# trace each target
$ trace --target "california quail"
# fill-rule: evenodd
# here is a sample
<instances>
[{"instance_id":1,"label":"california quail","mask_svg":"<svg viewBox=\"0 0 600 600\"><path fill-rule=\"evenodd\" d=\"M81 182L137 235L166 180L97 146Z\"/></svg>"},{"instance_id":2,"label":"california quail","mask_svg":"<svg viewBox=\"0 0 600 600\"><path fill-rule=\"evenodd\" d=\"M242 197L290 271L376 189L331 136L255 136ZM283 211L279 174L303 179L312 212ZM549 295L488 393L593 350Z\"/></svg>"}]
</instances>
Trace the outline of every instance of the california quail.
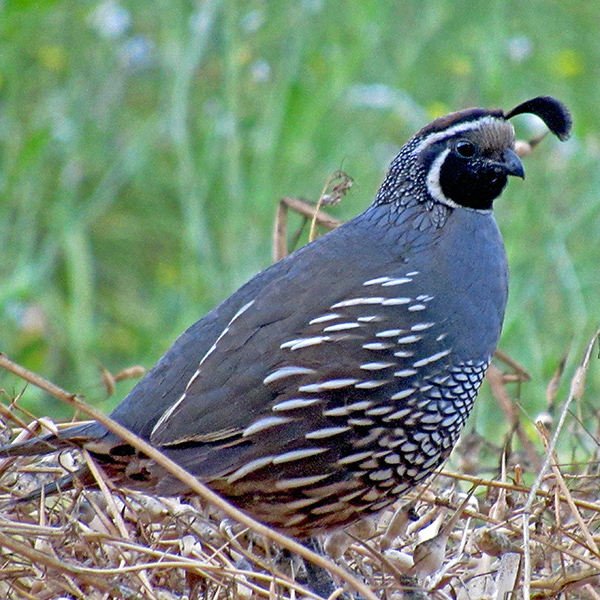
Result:
<instances>
[{"instance_id":1,"label":"california quail","mask_svg":"<svg viewBox=\"0 0 600 600\"><path fill-rule=\"evenodd\" d=\"M508 290L506 256L491 206L502 191L509 175L524 177L523 166L514 151L514 130L508 118L526 112L538 115L561 140L568 137L572 122L566 106L553 98L539 96L505 114L500 110L469 109L438 118L419 131L398 153L372 205L364 213L260 273L184 333L111 415L115 420L155 445L186 469L258 519L301 539L344 524L384 508L438 467L450 453L469 414L500 336ZM164 494L185 494L183 485L97 424L64 429L60 434L0 449L0 456L45 453L77 443L86 447L122 485Z\"/></svg>"}]
</instances>

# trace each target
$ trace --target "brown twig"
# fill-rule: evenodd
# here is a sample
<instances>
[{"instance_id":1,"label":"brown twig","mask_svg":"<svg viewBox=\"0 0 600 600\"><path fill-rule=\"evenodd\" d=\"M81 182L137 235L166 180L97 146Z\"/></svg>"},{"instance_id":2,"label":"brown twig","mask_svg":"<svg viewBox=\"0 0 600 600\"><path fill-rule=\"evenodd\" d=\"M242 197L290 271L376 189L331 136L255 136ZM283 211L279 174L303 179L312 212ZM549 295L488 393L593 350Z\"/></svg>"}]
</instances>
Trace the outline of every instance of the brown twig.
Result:
<instances>
[{"instance_id":1,"label":"brown twig","mask_svg":"<svg viewBox=\"0 0 600 600\"><path fill-rule=\"evenodd\" d=\"M290 209L315 223L319 224L330 230L334 229L342 225L343 221L335 218L305 200L299 198L285 197L279 203L276 210L276 215L273 233L273 261L276 262L288 255L287 240L287 221L288 210Z\"/></svg>"}]
</instances>

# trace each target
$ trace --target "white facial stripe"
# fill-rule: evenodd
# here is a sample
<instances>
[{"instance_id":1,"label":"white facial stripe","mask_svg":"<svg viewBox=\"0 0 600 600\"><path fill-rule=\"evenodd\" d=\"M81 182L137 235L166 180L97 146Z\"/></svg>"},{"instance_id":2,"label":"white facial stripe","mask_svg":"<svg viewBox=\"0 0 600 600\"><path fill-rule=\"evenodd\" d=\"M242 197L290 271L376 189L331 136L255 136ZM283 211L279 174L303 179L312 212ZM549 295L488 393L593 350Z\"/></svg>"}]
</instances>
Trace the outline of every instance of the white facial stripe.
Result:
<instances>
[{"instance_id":1,"label":"white facial stripe","mask_svg":"<svg viewBox=\"0 0 600 600\"><path fill-rule=\"evenodd\" d=\"M508 123L504 118L487 115L473 121L469 121L457 124L447 129L427 136L415 149L416 154L420 153L425 147L442 140L455 136L456 134L480 128L481 126L490 125L499 121L503 123Z\"/></svg>"},{"instance_id":2,"label":"white facial stripe","mask_svg":"<svg viewBox=\"0 0 600 600\"><path fill-rule=\"evenodd\" d=\"M434 160L430 167L427 177L427 189L430 195L433 199L453 208L457 208L458 204L445 196L440 184L440 174L441 168L446 158L451 150L447 148Z\"/></svg>"}]
</instances>

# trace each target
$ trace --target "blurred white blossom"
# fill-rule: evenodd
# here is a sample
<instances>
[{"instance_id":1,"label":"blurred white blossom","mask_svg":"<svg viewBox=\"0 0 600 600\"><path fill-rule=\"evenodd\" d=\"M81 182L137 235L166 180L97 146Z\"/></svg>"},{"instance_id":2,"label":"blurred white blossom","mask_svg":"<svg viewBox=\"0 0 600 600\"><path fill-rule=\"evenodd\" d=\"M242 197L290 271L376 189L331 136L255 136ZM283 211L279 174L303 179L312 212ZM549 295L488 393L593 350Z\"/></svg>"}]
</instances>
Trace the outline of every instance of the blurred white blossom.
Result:
<instances>
[{"instance_id":1,"label":"blurred white blossom","mask_svg":"<svg viewBox=\"0 0 600 600\"><path fill-rule=\"evenodd\" d=\"M130 12L115 0L106 0L97 6L95 10L91 13L89 20L91 26L103 37L109 39L114 39L119 37L126 33L131 24L131 17Z\"/></svg>"},{"instance_id":2,"label":"blurred white blossom","mask_svg":"<svg viewBox=\"0 0 600 600\"><path fill-rule=\"evenodd\" d=\"M255 61L250 67L250 73L252 78L255 83L264 83L269 81L271 76L271 66L266 60L261 58Z\"/></svg>"},{"instance_id":3,"label":"blurred white blossom","mask_svg":"<svg viewBox=\"0 0 600 600\"><path fill-rule=\"evenodd\" d=\"M251 34L255 33L261 28L265 21L264 11L258 10L253 10L249 12L241 19L240 24L242 28L246 33Z\"/></svg>"},{"instance_id":4,"label":"blurred white blossom","mask_svg":"<svg viewBox=\"0 0 600 600\"><path fill-rule=\"evenodd\" d=\"M533 51L533 44L530 38L526 36L517 36L509 39L507 43L507 53L510 59L518 63L522 62L529 58Z\"/></svg>"},{"instance_id":5,"label":"blurred white blossom","mask_svg":"<svg viewBox=\"0 0 600 600\"><path fill-rule=\"evenodd\" d=\"M207 9L202 9L190 16L190 27L192 32L200 36L207 35L214 20L214 15L212 11Z\"/></svg>"},{"instance_id":6,"label":"blurred white blossom","mask_svg":"<svg viewBox=\"0 0 600 600\"><path fill-rule=\"evenodd\" d=\"M121 46L119 52L119 57L123 65L129 68L136 69L142 69L147 67L152 63L154 52L154 42L146 36L140 35L136 35L124 41Z\"/></svg>"}]
</instances>

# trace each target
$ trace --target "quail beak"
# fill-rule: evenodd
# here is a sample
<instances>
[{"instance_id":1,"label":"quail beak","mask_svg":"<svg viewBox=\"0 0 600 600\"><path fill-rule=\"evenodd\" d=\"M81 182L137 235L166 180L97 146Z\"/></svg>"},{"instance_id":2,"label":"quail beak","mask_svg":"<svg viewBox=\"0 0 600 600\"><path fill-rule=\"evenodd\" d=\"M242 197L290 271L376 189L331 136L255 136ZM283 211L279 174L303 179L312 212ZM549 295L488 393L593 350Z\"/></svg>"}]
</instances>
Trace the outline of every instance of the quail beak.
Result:
<instances>
[{"instance_id":1,"label":"quail beak","mask_svg":"<svg viewBox=\"0 0 600 600\"><path fill-rule=\"evenodd\" d=\"M525 173L523 165L520 159L516 153L511 149L507 149L503 154L503 161L500 163L507 174L518 177L525 179Z\"/></svg>"}]
</instances>

